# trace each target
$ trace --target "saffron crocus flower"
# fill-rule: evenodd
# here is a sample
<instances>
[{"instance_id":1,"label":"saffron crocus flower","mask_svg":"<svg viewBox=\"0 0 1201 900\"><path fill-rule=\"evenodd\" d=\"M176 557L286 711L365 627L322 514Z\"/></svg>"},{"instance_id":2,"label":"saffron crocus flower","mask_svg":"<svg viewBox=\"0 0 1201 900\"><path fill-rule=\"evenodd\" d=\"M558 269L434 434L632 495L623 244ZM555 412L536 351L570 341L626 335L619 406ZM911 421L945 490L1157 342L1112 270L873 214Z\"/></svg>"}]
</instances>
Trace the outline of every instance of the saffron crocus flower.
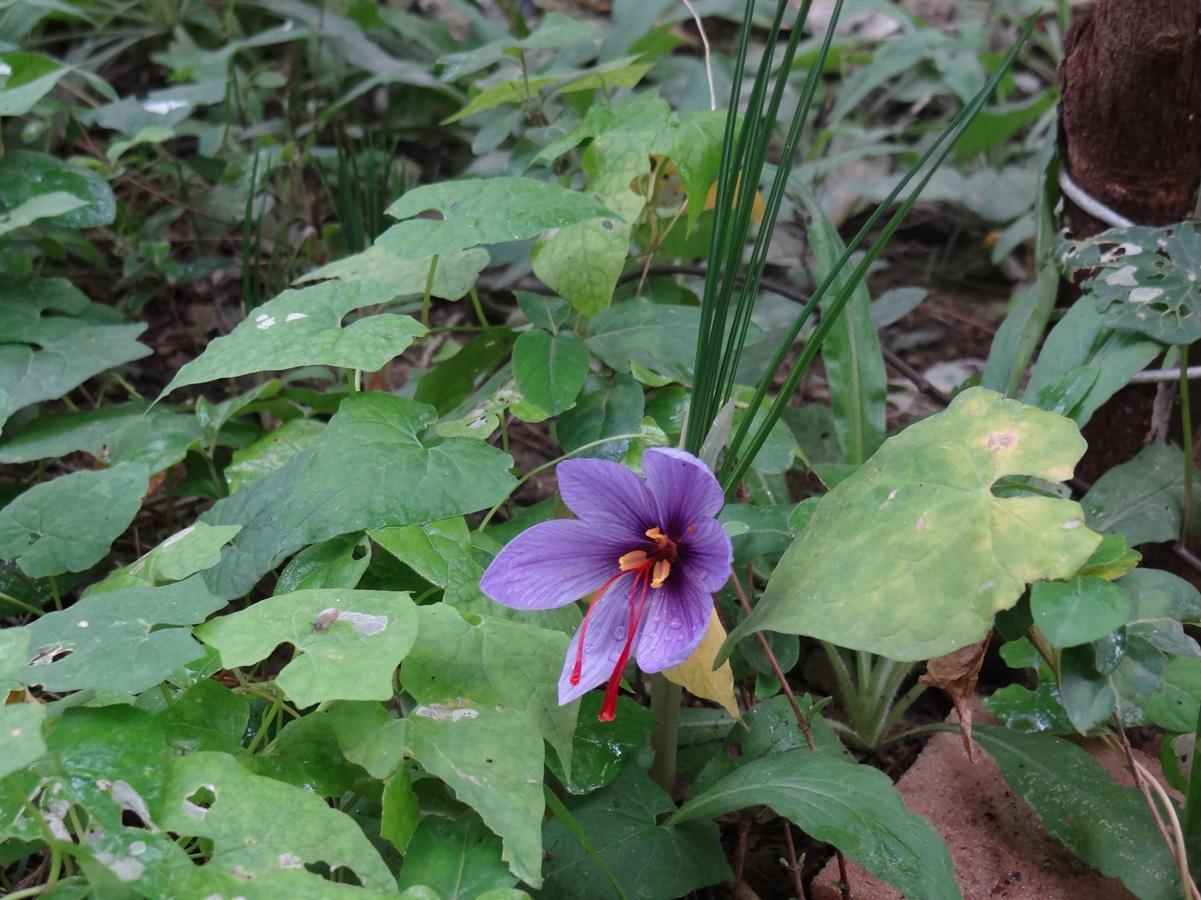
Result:
<instances>
[{"instance_id":1,"label":"saffron crocus flower","mask_svg":"<svg viewBox=\"0 0 1201 900\"><path fill-rule=\"evenodd\" d=\"M723 492L710 470L698 459L685 451L657 448L643 453L644 481L619 463L596 459L567 460L557 467L560 493L566 505L579 518L545 521L520 534L498 554L481 579L480 588L491 598L510 607L526 610L557 608L591 594L585 617L570 645L558 686L561 705L608 680L599 719L612 720L623 670L632 655L641 669L651 673L680 664L699 646L709 624L713 594L726 583L732 559L731 541L714 517L723 505Z\"/></svg>"}]
</instances>

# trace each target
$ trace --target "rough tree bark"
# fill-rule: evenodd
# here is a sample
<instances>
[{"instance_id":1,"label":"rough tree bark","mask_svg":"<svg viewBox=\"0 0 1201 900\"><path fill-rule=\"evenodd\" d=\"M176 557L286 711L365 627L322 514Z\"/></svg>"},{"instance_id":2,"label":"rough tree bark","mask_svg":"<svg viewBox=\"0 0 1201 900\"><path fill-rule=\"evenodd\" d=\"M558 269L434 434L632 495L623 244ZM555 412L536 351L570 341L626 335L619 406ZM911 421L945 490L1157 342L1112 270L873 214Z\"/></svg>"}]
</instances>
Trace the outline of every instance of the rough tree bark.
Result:
<instances>
[{"instance_id":1,"label":"rough tree bark","mask_svg":"<svg viewBox=\"0 0 1201 900\"><path fill-rule=\"evenodd\" d=\"M1060 71L1061 87L1059 146L1060 164L1083 191L1137 224L1165 225L1187 217L1201 174L1201 2L1197 0L1099 0L1091 13L1078 14L1065 39L1065 57ZM1067 222L1074 237L1091 236L1107 227L1068 201L1066 205Z\"/></svg>"}]
</instances>

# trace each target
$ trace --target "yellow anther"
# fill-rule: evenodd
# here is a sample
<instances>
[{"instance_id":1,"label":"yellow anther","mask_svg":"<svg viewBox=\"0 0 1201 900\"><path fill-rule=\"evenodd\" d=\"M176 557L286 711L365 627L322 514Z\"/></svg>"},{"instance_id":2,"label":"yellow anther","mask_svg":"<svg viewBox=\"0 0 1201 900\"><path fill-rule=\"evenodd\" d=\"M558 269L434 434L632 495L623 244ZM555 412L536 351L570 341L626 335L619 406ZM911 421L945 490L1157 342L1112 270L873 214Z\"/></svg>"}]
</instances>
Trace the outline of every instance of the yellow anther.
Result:
<instances>
[{"instance_id":1,"label":"yellow anther","mask_svg":"<svg viewBox=\"0 0 1201 900\"><path fill-rule=\"evenodd\" d=\"M645 533L645 535L655 541L661 548L666 545L669 539L661 530L658 526L648 529Z\"/></svg>"},{"instance_id":2,"label":"yellow anther","mask_svg":"<svg viewBox=\"0 0 1201 900\"><path fill-rule=\"evenodd\" d=\"M668 577L670 573L671 565L670 561L664 559L660 559L655 562L652 572L651 587L656 588L661 587Z\"/></svg>"},{"instance_id":3,"label":"yellow anther","mask_svg":"<svg viewBox=\"0 0 1201 900\"><path fill-rule=\"evenodd\" d=\"M645 551L639 550L633 550L621 556L618 561L620 570L624 572L638 569L644 566L648 561L648 557Z\"/></svg>"}]
</instances>

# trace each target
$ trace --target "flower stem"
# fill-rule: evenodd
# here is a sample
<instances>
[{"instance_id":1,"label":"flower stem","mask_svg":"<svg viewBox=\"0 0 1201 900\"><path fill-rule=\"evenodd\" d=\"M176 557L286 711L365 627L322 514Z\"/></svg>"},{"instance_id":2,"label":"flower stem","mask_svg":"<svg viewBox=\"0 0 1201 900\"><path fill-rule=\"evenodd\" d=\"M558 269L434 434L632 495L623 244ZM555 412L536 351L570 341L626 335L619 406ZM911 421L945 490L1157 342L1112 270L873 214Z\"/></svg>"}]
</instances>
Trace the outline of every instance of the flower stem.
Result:
<instances>
[{"instance_id":1,"label":"flower stem","mask_svg":"<svg viewBox=\"0 0 1201 900\"><path fill-rule=\"evenodd\" d=\"M676 776L676 761L682 694L682 687L671 682L661 673L654 673L651 679L651 708L660 720L650 738L654 758L649 771L650 777L670 795L674 792Z\"/></svg>"}]
</instances>

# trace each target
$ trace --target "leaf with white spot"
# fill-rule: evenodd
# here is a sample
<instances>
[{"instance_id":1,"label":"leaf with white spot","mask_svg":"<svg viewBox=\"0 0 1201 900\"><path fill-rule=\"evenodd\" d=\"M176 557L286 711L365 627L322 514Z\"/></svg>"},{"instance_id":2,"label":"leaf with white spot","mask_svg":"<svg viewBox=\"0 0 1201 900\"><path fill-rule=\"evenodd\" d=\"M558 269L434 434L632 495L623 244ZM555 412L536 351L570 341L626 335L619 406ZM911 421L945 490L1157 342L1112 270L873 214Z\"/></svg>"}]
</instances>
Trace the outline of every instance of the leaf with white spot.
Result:
<instances>
[{"instance_id":1,"label":"leaf with white spot","mask_svg":"<svg viewBox=\"0 0 1201 900\"><path fill-rule=\"evenodd\" d=\"M997 612L1013 607L1030 581L1071 576L1086 561L1102 538L1086 527L1080 506L1076 502L1035 495L996 497L991 490L1004 475L1027 475L1055 481L1067 480L1086 445L1071 420L976 387L960 394L947 410L915 424L885 442L867 463L822 498L807 527L787 550L751 616L735 629L723 650L751 632L767 629L810 636L904 661L942 656L984 638Z\"/></svg>"},{"instance_id":2,"label":"leaf with white spot","mask_svg":"<svg viewBox=\"0 0 1201 900\"><path fill-rule=\"evenodd\" d=\"M351 282L330 281L300 290L287 290L256 309L228 335L213 340L199 357L183 366L162 393L162 397L179 387L264 371L275 371L311 365L324 365L375 372L404 351L426 328L410 316L393 314L364 315L343 326L343 319L352 311L389 302L400 293L396 285L369 281Z\"/></svg>"},{"instance_id":3,"label":"leaf with white spot","mask_svg":"<svg viewBox=\"0 0 1201 900\"><path fill-rule=\"evenodd\" d=\"M1082 270L1098 270L1080 286L1094 298L1107 326L1119 329L1138 332L1169 344L1190 344L1201 338L1201 222L1191 221L1157 228L1141 226L1110 230L1089 239L1077 241L1062 240L1055 251L1066 276Z\"/></svg>"},{"instance_id":4,"label":"leaf with white spot","mask_svg":"<svg viewBox=\"0 0 1201 900\"><path fill-rule=\"evenodd\" d=\"M297 655L282 670L275 681L299 708L330 700L390 700L394 670L412 647L417 633L417 610L405 592L314 589L280 595L260 601L247 609L211 620L196 628L197 636L218 650L224 667L249 666L266 658L282 643L292 643Z\"/></svg>"},{"instance_id":5,"label":"leaf with white spot","mask_svg":"<svg viewBox=\"0 0 1201 900\"><path fill-rule=\"evenodd\" d=\"M87 688L137 693L159 684L176 669L205 655L187 628L171 627L199 623L227 602L211 594L198 576L183 581L161 587L133 587L88 595L65 610L47 613L29 624L31 660L17 676L25 684L42 684L48 691L60 692Z\"/></svg>"}]
</instances>

